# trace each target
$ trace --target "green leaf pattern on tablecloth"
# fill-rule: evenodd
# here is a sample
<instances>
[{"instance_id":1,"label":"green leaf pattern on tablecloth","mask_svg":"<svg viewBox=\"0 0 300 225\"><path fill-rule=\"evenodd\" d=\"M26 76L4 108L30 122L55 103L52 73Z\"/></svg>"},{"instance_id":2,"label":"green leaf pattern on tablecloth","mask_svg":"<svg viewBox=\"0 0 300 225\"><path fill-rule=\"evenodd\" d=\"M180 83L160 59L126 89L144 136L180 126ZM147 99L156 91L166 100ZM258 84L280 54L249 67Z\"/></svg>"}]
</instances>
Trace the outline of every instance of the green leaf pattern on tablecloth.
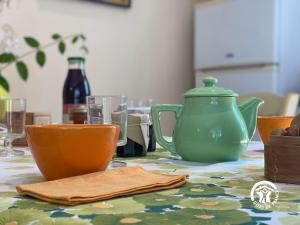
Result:
<instances>
[{"instance_id":1,"label":"green leaf pattern on tablecloth","mask_svg":"<svg viewBox=\"0 0 300 225\"><path fill-rule=\"evenodd\" d=\"M141 212L144 212L145 208L145 204L141 204L134 200L130 197L126 198L119 198L106 201L98 202L70 207L64 210L66 212L75 215L82 215L101 214L129 214Z\"/></svg>"},{"instance_id":2,"label":"green leaf pattern on tablecloth","mask_svg":"<svg viewBox=\"0 0 300 225\"><path fill-rule=\"evenodd\" d=\"M225 194L224 188L211 184L194 184L188 183L188 184L181 188L179 192L180 194L184 194L184 197L195 197L193 198L202 197L212 197L221 196Z\"/></svg>"},{"instance_id":3,"label":"green leaf pattern on tablecloth","mask_svg":"<svg viewBox=\"0 0 300 225\"><path fill-rule=\"evenodd\" d=\"M199 209L208 210L230 210L239 209L241 205L240 204L238 201L229 200L222 198L184 198L186 199L182 199L179 203L179 205L189 208Z\"/></svg>"},{"instance_id":4,"label":"green leaf pattern on tablecloth","mask_svg":"<svg viewBox=\"0 0 300 225\"><path fill-rule=\"evenodd\" d=\"M145 194L139 195L133 197L134 200L144 205L149 207L149 206L153 207L158 206L156 207L165 206L167 208L173 205L178 205L178 204L182 198L182 197L174 195L161 195L158 193L149 193Z\"/></svg>"},{"instance_id":5,"label":"green leaf pattern on tablecloth","mask_svg":"<svg viewBox=\"0 0 300 225\"><path fill-rule=\"evenodd\" d=\"M16 201L12 198L2 198L4 199L0 199L0 211L3 211L9 208L14 205L14 201Z\"/></svg>"},{"instance_id":6,"label":"green leaf pattern on tablecloth","mask_svg":"<svg viewBox=\"0 0 300 225\"><path fill-rule=\"evenodd\" d=\"M53 203L48 203L43 201L37 200L33 198L29 197L21 197L21 195L15 203L14 206L20 209L32 209L46 211L48 212L51 211L61 208L61 205L51 204Z\"/></svg>"},{"instance_id":7,"label":"green leaf pattern on tablecloth","mask_svg":"<svg viewBox=\"0 0 300 225\"><path fill-rule=\"evenodd\" d=\"M72 224L76 225L93 224L97 225L106 224L160 224L169 225L173 224L184 225L212 224L216 225L231 224L274 224L274 221L284 224L300 224L300 187L295 185L277 184L279 191L278 203L270 211L262 211L254 208L249 196L252 186L258 181L264 180L263 173L262 151L244 155L240 161L231 163L212 164L205 166L200 166L199 164L169 159L170 155L167 151L157 150L156 152L150 153L145 157L136 158L118 159L126 162L130 165L141 165L148 169L172 174L177 173L186 173L190 174L189 183L180 188L156 192L73 206L65 206L43 202L30 197L18 196L15 190L15 186L22 183L40 182L44 180L36 168L30 155L20 158L6 159L0 162L3 170L4 178L0 180L0 224L47 224L62 224L67 225Z\"/></svg>"},{"instance_id":8,"label":"green leaf pattern on tablecloth","mask_svg":"<svg viewBox=\"0 0 300 225\"><path fill-rule=\"evenodd\" d=\"M20 167L16 166L18 167L11 167L3 168L1 169L8 170L20 170L31 169L34 167L32 166L18 166Z\"/></svg>"},{"instance_id":9,"label":"green leaf pattern on tablecloth","mask_svg":"<svg viewBox=\"0 0 300 225\"><path fill-rule=\"evenodd\" d=\"M50 217L48 217L48 213L41 211L30 209L23 209L13 208L0 212L0 224L6 225L7 224L23 225L27 225L34 222L34 224L43 225L53 224Z\"/></svg>"},{"instance_id":10,"label":"green leaf pattern on tablecloth","mask_svg":"<svg viewBox=\"0 0 300 225\"><path fill-rule=\"evenodd\" d=\"M110 215L104 216L99 216L95 217L92 221L93 224L97 225L116 224L114 225L129 224L136 224L140 225L147 224L152 224L175 225L173 224L182 225L197 225L202 224L213 225L224 225L224 221L226 221L226 224L243 224L251 221L251 217L247 213L235 210L223 211L195 210L197 209L183 209L179 211L175 211L163 214L156 213L138 214L134 214L123 216L114 216Z\"/></svg>"},{"instance_id":11,"label":"green leaf pattern on tablecloth","mask_svg":"<svg viewBox=\"0 0 300 225\"><path fill-rule=\"evenodd\" d=\"M300 204L295 202L279 201L278 201L276 205L272 208L274 211L287 212L293 212L298 213L296 212L300 213Z\"/></svg>"},{"instance_id":12,"label":"green leaf pattern on tablecloth","mask_svg":"<svg viewBox=\"0 0 300 225\"><path fill-rule=\"evenodd\" d=\"M282 224L293 225L299 225L300 223L300 214L296 215L292 215L280 218L279 220Z\"/></svg>"}]
</instances>

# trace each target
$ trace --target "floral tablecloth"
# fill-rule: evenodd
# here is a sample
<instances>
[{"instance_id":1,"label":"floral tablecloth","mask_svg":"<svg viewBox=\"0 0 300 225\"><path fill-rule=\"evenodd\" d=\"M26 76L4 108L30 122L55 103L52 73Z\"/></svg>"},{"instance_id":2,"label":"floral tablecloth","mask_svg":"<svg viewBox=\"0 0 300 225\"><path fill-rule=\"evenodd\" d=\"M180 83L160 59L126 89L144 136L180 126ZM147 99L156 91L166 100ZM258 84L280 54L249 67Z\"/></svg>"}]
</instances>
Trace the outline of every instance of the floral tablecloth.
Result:
<instances>
[{"instance_id":1,"label":"floral tablecloth","mask_svg":"<svg viewBox=\"0 0 300 225\"><path fill-rule=\"evenodd\" d=\"M0 224L13 225L23 225L54 224L71 225L92 224L98 225L107 224L155 224L167 225L171 224L178 225L208 224L212 225L227 224L295 224L300 225L300 185L276 184L279 190L279 200L271 210L256 210L249 196L252 186L258 181L264 180L263 175L263 151L247 150L240 161L206 165L170 159L169 153L159 149L155 152L150 153L145 157L121 159L131 165L141 165L147 169L170 173L188 173L190 176L188 184L180 188L152 193L114 199L108 201L98 202L70 207L47 203L28 197L18 196L15 190L16 185L24 183L42 182L43 178L36 167L31 156L27 155L21 158L0 159L1 170L0 175Z\"/></svg>"}]
</instances>

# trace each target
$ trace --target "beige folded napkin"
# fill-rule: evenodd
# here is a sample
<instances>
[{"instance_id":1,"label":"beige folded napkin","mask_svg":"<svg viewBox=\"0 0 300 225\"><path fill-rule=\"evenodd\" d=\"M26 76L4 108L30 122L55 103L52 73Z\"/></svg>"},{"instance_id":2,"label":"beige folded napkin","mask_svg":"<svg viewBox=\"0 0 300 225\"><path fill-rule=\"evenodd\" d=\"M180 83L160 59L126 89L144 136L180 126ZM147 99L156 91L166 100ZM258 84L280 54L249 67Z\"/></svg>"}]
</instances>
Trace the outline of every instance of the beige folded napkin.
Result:
<instances>
[{"instance_id":1,"label":"beige folded napkin","mask_svg":"<svg viewBox=\"0 0 300 225\"><path fill-rule=\"evenodd\" d=\"M73 205L90 202L110 199L121 196L127 196L142 193L150 192L178 187L183 185L186 183L187 175L171 175L148 171L141 167L135 166L133 167L118 168L111 170L72 177L57 180L31 184L24 184L16 187L17 191L22 195L29 195L45 201L50 202L68 205Z\"/></svg>"}]
</instances>

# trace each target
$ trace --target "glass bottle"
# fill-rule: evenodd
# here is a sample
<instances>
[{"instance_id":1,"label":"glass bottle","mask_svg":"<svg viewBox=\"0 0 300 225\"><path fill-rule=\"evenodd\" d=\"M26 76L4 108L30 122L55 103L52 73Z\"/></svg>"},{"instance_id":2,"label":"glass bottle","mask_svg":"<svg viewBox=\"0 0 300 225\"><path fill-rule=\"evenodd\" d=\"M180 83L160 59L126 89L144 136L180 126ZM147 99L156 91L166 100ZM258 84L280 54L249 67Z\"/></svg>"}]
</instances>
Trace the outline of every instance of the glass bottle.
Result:
<instances>
[{"instance_id":1,"label":"glass bottle","mask_svg":"<svg viewBox=\"0 0 300 225\"><path fill-rule=\"evenodd\" d=\"M72 119L71 114L74 109L86 109L86 97L91 95L89 83L86 76L84 64L85 60L83 57L69 57L68 59L69 67L67 77L64 84L63 89L63 123L75 123L70 119Z\"/></svg>"}]
</instances>

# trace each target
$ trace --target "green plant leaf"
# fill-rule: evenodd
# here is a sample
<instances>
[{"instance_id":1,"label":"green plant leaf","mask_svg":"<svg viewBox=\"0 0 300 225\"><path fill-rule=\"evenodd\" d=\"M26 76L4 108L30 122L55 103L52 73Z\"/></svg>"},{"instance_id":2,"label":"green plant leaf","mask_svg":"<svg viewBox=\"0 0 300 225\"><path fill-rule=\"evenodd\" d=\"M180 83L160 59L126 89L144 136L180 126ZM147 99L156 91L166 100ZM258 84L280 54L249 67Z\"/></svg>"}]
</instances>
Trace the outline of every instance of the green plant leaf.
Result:
<instances>
[{"instance_id":1,"label":"green plant leaf","mask_svg":"<svg viewBox=\"0 0 300 225\"><path fill-rule=\"evenodd\" d=\"M52 39L57 40L61 38L61 35L56 33L52 35Z\"/></svg>"},{"instance_id":2,"label":"green plant leaf","mask_svg":"<svg viewBox=\"0 0 300 225\"><path fill-rule=\"evenodd\" d=\"M58 45L59 52L62 54L64 54L66 47L65 43L62 41L60 41Z\"/></svg>"},{"instance_id":3,"label":"green plant leaf","mask_svg":"<svg viewBox=\"0 0 300 225\"><path fill-rule=\"evenodd\" d=\"M72 40L72 44L74 44L78 41L79 37L80 36L74 36Z\"/></svg>"},{"instance_id":4,"label":"green plant leaf","mask_svg":"<svg viewBox=\"0 0 300 225\"><path fill-rule=\"evenodd\" d=\"M79 48L85 52L85 53L89 53L89 48L88 50L87 46L81 46L81 48Z\"/></svg>"},{"instance_id":5,"label":"green plant leaf","mask_svg":"<svg viewBox=\"0 0 300 225\"><path fill-rule=\"evenodd\" d=\"M26 65L23 61L19 61L16 63L16 67L19 74L21 78L25 81L27 80L28 76L28 69Z\"/></svg>"},{"instance_id":6,"label":"green plant leaf","mask_svg":"<svg viewBox=\"0 0 300 225\"><path fill-rule=\"evenodd\" d=\"M86 39L85 35L81 34L78 36L83 40L85 41Z\"/></svg>"},{"instance_id":7,"label":"green plant leaf","mask_svg":"<svg viewBox=\"0 0 300 225\"><path fill-rule=\"evenodd\" d=\"M2 86L8 93L10 89L10 87L8 81L0 74L0 86Z\"/></svg>"},{"instance_id":8,"label":"green plant leaf","mask_svg":"<svg viewBox=\"0 0 300 225\"><path fill-rule=\"evenodd\" d=\"M40 50L40 52L39 50L36 54L36 60L39 66L43 67L45 64L46 60L46 56L45 52Z\"/></svg>"},{"instance_id":9,"label":"green plant leaf","mask_svg":"<svg viewBox=\"0 0 300 225\"><path fill-rule=\"evenodd\" d=\"M28 45L33 48L37 48L41 45L39 43L35 38L31 37L24 37L24 39L27 44Z\"/></svg>"},{"instance_id":10,"label":"green plant leaf","mask_svg":"<svg viewBox=\"0 0 300 225\"><path fill-rule=\"evenodd\" d=\"M0 63L8 63L13 62L16 58L16 56L12 53L4 53L0 54Z\"/></svg>"}]
</instances>

